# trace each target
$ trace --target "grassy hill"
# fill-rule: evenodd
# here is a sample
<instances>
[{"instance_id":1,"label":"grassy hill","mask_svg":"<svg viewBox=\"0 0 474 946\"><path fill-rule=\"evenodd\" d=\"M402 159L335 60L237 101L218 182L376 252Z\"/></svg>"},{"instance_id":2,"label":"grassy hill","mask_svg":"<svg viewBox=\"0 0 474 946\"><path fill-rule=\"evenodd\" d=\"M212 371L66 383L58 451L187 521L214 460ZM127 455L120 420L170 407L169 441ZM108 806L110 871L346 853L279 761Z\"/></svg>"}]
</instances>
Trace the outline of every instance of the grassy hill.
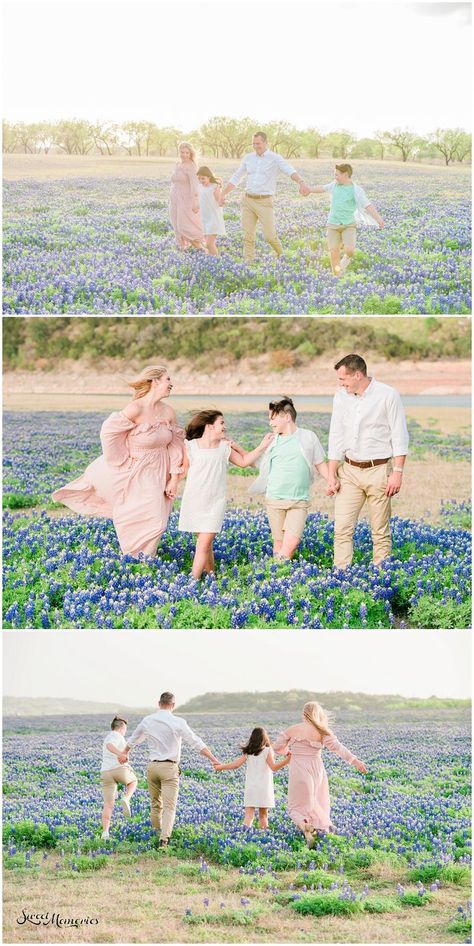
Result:
<instances>
[{"instance_id":1,"label":"grassy hill","mask_svg":"<svg viewBox=\"0 0 474 946\"><path fill-rule=\"evenodd\" d=\"M63 359L85 360L92 365L103 358L156 363L157 358L190 360L199 369L200 357L208 364L210 355L215 355L216 365L231 363L243 357L273 352L281 362L281 367L295 366L338 349L357 350L387 359L465 358L470 356L470 319L409 318L379 319L299 318L295 319L260 317L180 318L156 317L150 318L118 317L4 319L4 363L6 369L53 368Z\"/></svg>"},{"instance_id":2,"label":"grassy hill","mask_svg":"<svg viewBox=\"0 0 474 946\"><path fill-rule=\"evenodd\" d=\"M304 690L228 693L211 692L200 695L179 706L176 712L186 714L226 713L285 712L300 710L305 702L316 700L322 703L329 712L365 713L392 712L397 709L464 709L470 707L470 701L431 697L427 699L411 699L395 695L373 695L345 692L318 693ZM145 715L153 711L153 706L143 707L132 707L119 703L105 703L64 698L22 698L5 696L3 700L3 712L5 717L34 717L43 716L112 715L120 712L127 718Z\"/></svg>"},{"instance_id":3,"label":"grassy hill","mask_svg":"<svg viewBox=\"0 0 474 946\"><path fill-rule=\"evenodd\" d=\"M396 695L370 695L362 693L339 692L319 693L303 690L228 693L210 692L194 698L179 707L179 712L188 713L203 713L255 711L290 711L301 710L304 703L314 700L320 701L329 712L339 712L343 710L354 712L382 712L404 709L467 708L470 704L468 700L440 699L433 696L428 699L407 698Z\"/></svg>"}]
</instances>

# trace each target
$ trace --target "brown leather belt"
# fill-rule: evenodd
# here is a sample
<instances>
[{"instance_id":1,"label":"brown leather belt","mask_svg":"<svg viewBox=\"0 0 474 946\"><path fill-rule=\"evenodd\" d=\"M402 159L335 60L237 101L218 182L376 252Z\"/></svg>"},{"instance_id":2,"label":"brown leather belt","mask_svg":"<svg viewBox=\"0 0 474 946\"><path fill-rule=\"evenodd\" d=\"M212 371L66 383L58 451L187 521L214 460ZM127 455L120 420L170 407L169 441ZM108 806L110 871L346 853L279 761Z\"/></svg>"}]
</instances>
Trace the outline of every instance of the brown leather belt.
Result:
<instances>
[{"instance_id":1,"label":"brown leather belt","mask_svg":"<svg viewBox=\"0 0 474 946\"><path fill-rule=\"evenodd\" d=\"M364 469L373 467L387 463L392 458L378 459L372 460L359 462L351 459L345 456L343 461L360 468Z\"/></svg>"},{"instance_id":2,"label":"brown leather belt","mask_svg":"<svg viewBox=\"0 0 474 946\"><path fill-rule=\"evenodd\" d=\"M254 199L264 199L274 196L272 195L265 195L257 194L245 193L245 196Z\"/></svg>"}]
</instances>

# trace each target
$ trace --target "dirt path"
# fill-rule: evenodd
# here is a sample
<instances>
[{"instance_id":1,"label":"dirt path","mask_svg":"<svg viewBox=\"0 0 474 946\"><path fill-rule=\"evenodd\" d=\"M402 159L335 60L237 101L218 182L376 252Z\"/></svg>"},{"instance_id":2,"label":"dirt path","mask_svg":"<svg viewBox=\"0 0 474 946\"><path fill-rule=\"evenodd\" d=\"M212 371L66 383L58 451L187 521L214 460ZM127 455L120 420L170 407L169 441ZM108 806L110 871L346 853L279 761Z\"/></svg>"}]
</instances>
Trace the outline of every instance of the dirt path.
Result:
<instances>
[{"instance_id":1,"label":"dirt path","mask_svg":"<svg viewBox=\"0 0 474 946\"><path fill-rule=\"evenodd\" d=\"M225 395L237 395L251 399L257 395L275 396L281 393L310 396L333 395L336 387L333 360L327 357L314 359L307 364L280 371L271 371L266 354L252 359L244 358L236 364L214 369L210 372L201 371L191 364L178 361L168 363L176 395L205 395L225 401ZM52 398L60 396L63 410L115 409L117 403L128 397L127 378L135 376L140 367L134 364L105 364L96 369L79 362L64 362L56 371L6 371L3 380L5 406L10 409L23 410L39 409L52 410ZM369 358L370 373L380 381L392 385L403 395L465 395L471 392L471 360L411 361L396 362ZM81 406L74 406L76 396L80 396ZM248 405L240 409L253 410ZM98 398L98 407L92 406Z\"/></svg>"}]
</instances>

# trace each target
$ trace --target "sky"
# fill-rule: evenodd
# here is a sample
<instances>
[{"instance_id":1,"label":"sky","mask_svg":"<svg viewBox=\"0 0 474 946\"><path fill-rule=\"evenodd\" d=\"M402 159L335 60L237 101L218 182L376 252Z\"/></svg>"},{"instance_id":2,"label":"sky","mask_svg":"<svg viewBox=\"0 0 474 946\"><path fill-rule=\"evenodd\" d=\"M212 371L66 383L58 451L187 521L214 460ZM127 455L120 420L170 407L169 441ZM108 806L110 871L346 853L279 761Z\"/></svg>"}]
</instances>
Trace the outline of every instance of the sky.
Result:
<instances>
[{"instance_id":1,"label":"sky","mask_svg":"<svg viewBox=\"0 0 474 946\"><path fill-rule=\"evenodd\" d=\"M470 635L461 631L334 631L172 631L111 632L4 632L3 637L4 663L4 695L9 696L71 698L139 707L154 705L160 692L172 689L180 705L195 696L211 691L228 692L306 689L314 692L345 691L408 696L466 698L470 697Z\"/></svg>"},{"instance_id":2,"label":"sky","mask_svg":"<svg viewBox=\"0 0 474 946\"><path fill-rule=\"evenodd\" d=\"M324 132L345 127L359 137L400 126L425 134L439 127L470 127L470 3L428 2L271 3L266 0L215 3L187 2L120 3L109 0L80 3L70 0L57 3L16 1L4 5L4 117L12 121L35 121L77 117L92 120L146 120L190 132L213 115L249 116L259 123L284 119L299 128L317 127Z\"/></svg>"}]
</instances>

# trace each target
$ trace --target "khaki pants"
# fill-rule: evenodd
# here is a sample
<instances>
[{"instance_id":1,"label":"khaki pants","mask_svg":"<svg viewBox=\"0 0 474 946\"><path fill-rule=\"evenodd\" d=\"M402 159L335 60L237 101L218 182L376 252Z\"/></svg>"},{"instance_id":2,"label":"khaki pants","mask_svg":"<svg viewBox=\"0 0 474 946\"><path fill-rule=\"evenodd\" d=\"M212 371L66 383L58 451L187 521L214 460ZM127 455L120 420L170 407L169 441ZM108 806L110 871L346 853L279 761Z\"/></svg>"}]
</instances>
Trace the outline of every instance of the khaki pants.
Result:
<instances>
[{"instance_id":1,"label":"khaki pants","mask_svg":"<svg viewBox=\"0 0 474 946\"><path fill-rule=\"evenodd\" d=\"M303 500L299 501L295 500L274 499L268 498L266 500L267 513L274 542L282 542L284 537L285 532L296 538L301 539L304 529L310 506L310 502Z\"/></svg>"},{"instance_id":2,"label":"khaki pants","mask_svg":"<svg viewBox=\"0 0 474 946\"><path fill-rule=\"evenodd\" d=\"M273 205L273 200L271 196L260 199L252 198L245 194L242 201L242 214L241 219L242 223L244 247L244 258L247 263L253 262L255 258L256 227L258 222L262 226L264 238L271 245L278 257L284 252L276 232Z\"/></svg>"},{"instance_id":3,"label":"khaki pants","mask_svg":"<svg viewBox=\"0 0 474 946\"><path fill-rule=\"evenodd\" d=\"M136 776L130 765L124 764L109 770L101 771L101 778L103 797L105 803L113 803L116 799L118 784L122 784L126 786L136 780Z\"/></svg>"},{"instance_id":4,"label":"khaki pants","mask_svg":"<svg viewBox=\"0 0 474 946\"><path fill-rule=\"evenodd\" d=\"M160 840L166 840L170 837L174 824L179 786L179 768L178 763L162 761L153 761L148 764L147 773L148 788L151 800L151 822L154 829L160 836Z\"/></svg>"},{"instance_id":5,"label":"khaki pants","mask_svg":"<svg viewBox=\"0 0 474 946\"><path fill-rule=\"evenodd\" d=\"M342 248L354 252L356 247L356 242L357 232L355 224L343 225L328 224L327 229L328 249L333 250Z\"/></svg>"},{"instance_id":6,"label":"khaki pants","mask_svg":"<svg viewBox=\"0 0 474 946\"><path fill-rule=\"evenodd\" d=\"M346 463L341 464L338 471L341 487L336 495L335 508L334 565L339 568L344 568L351 564L353 555L353 534L360 512L366 500L367 503L372 535L374 564L379 564L391 554L392 547L390 528L391 500L385 494L388 477L393 469L390 461L384 464L363 469Z\"/></svg>"}]
</instances>

